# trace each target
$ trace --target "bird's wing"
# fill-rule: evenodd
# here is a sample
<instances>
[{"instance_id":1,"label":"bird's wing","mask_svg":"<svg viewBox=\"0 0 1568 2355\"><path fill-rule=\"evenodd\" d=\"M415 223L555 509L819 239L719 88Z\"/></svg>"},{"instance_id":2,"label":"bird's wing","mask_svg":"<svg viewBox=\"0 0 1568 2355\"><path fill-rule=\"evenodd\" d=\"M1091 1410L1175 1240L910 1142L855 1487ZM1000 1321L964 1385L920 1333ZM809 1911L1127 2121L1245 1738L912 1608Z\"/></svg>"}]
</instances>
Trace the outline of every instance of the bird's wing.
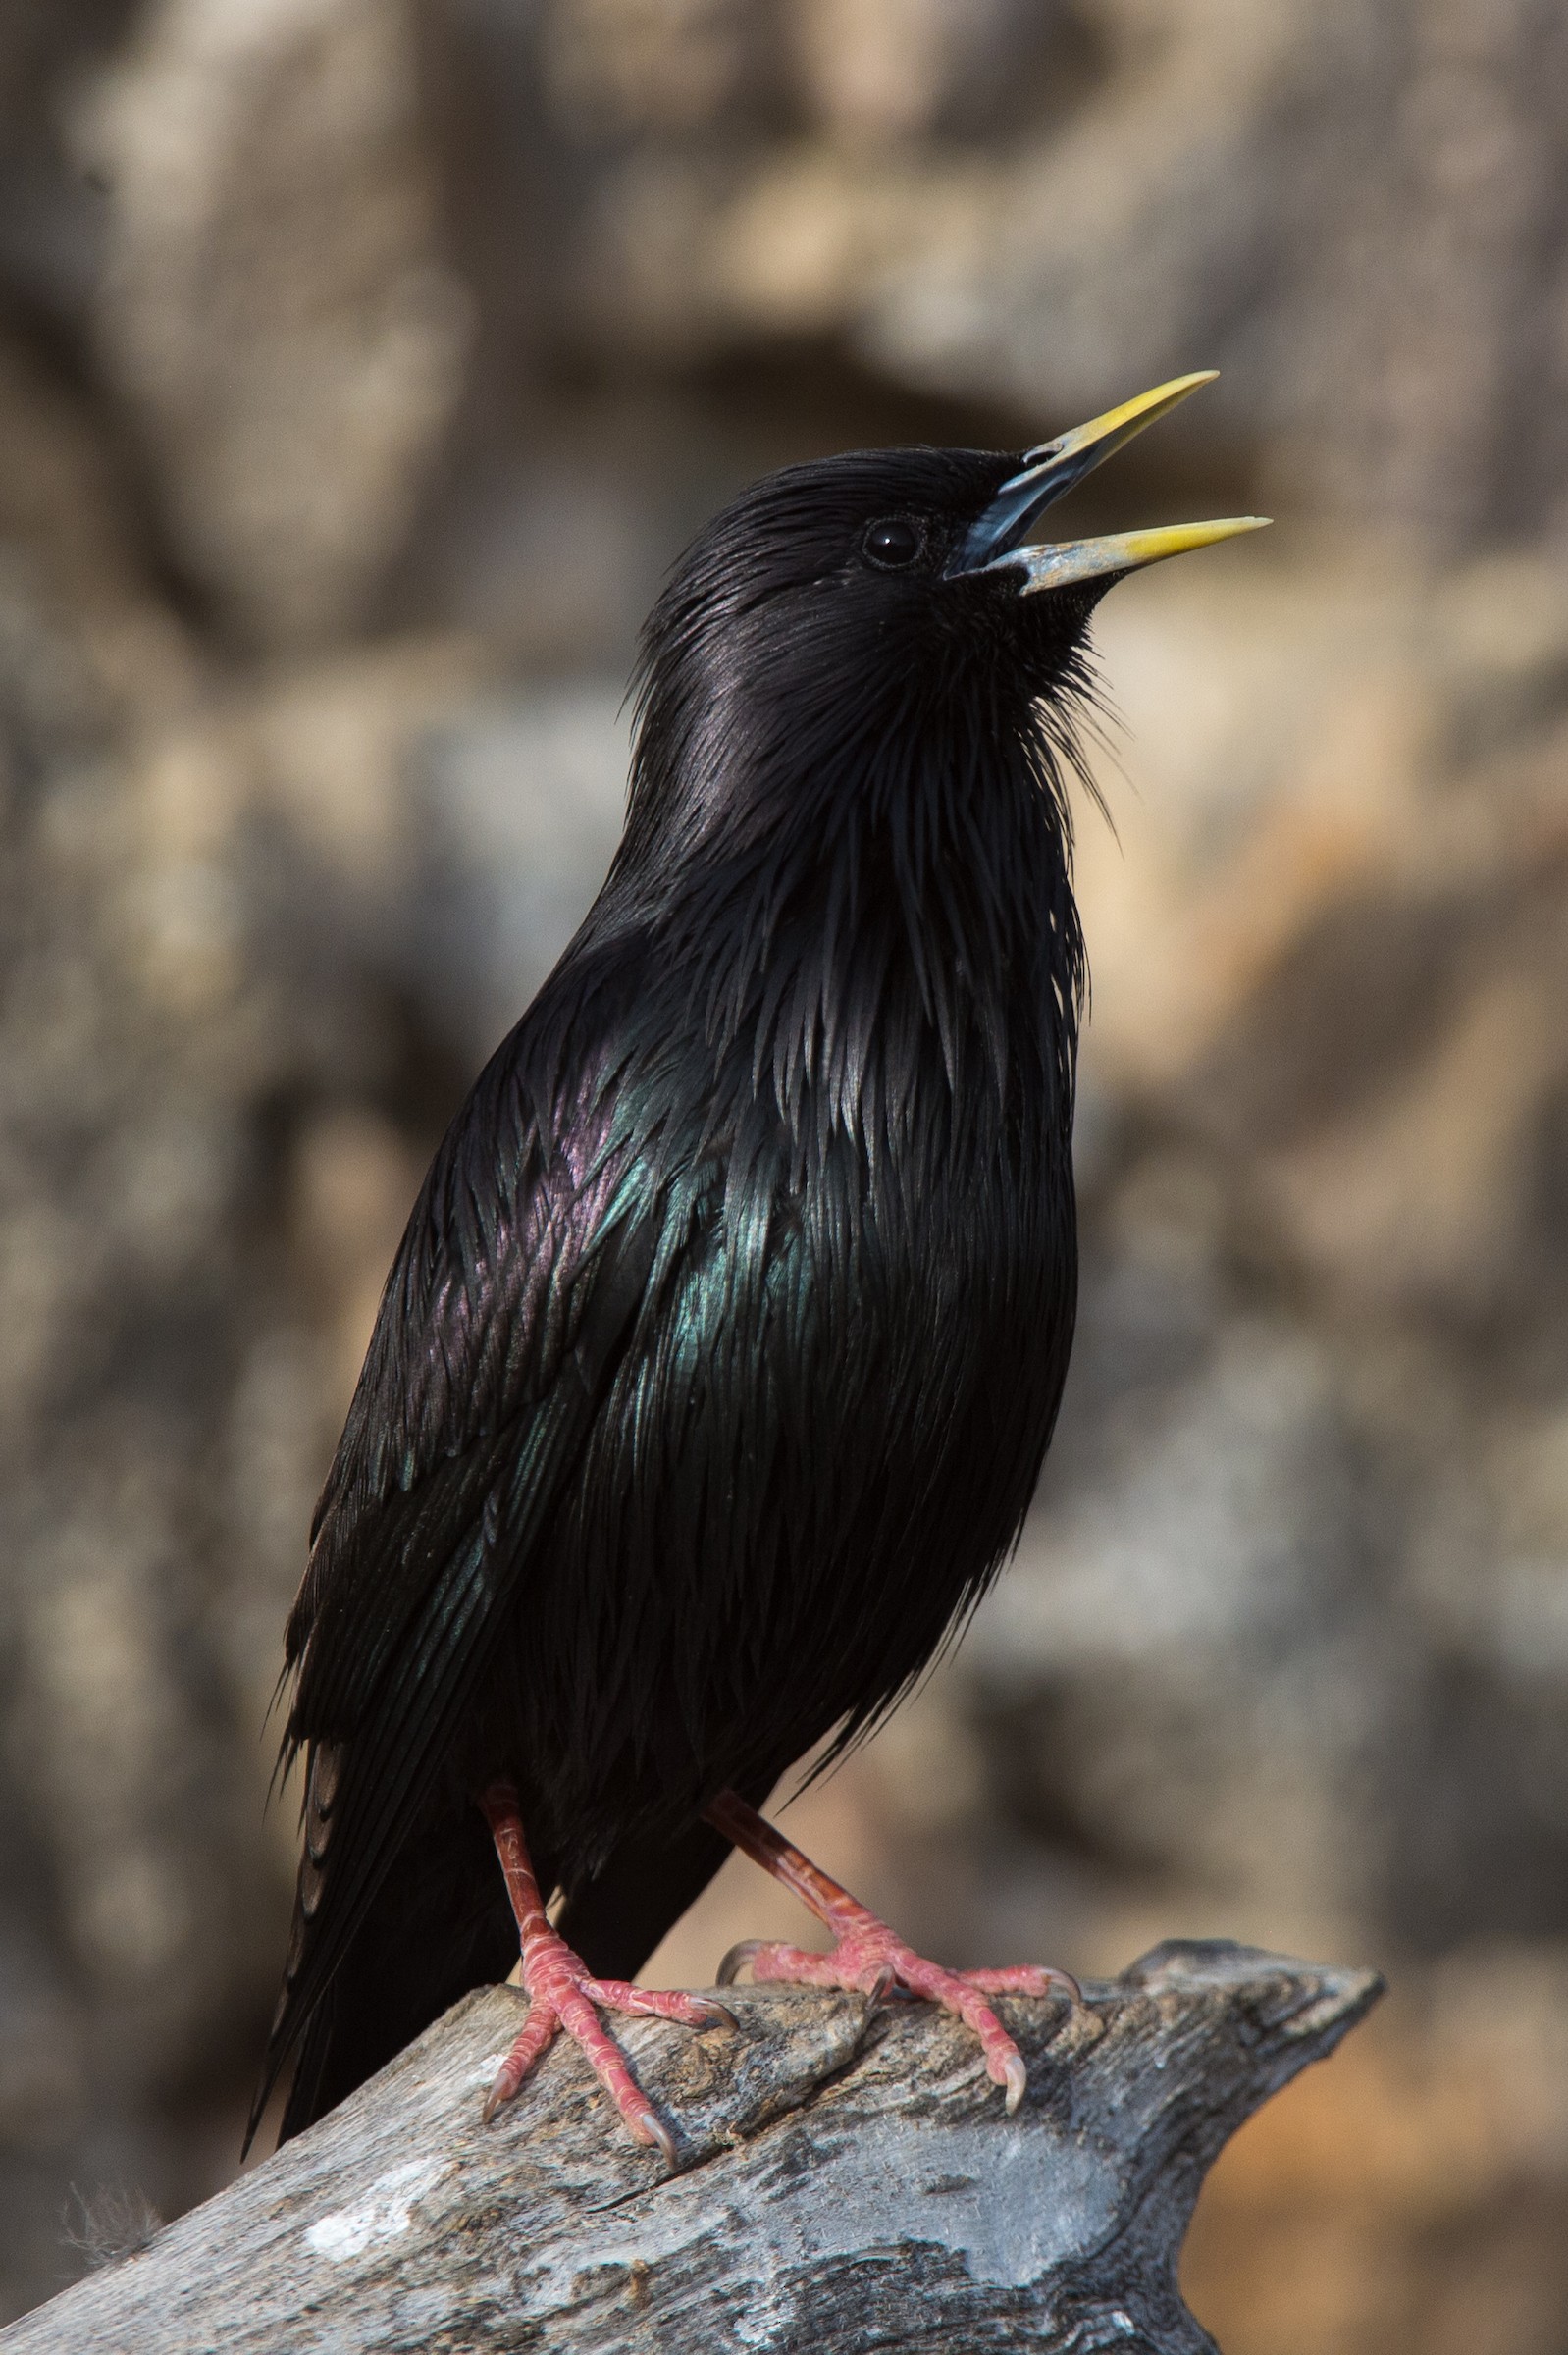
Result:
<instances>
[{"instance_id":1,"label":"bird's wing","mask_svg":"<svg viewBox=\"0 0 1568 2355\"><path fill-rule=\"evenodd\" d=\"M304 1849L285 1983L269 2043L257 2114L370 1904L411 1814L429 1791L497 1619L510 1598L580 1449L656 1269L658 1208L633 1185L630 1153L614 1129L615 1075L602 1071L576 1091L528 1086L525 1059L503 1051L484 1075L434 1163L389 1278L369 1353L313 1526L311 1561L287 1630L287 1658L295 1680L284 1750L309 1749Z\"/></svg>"}]
</instances>

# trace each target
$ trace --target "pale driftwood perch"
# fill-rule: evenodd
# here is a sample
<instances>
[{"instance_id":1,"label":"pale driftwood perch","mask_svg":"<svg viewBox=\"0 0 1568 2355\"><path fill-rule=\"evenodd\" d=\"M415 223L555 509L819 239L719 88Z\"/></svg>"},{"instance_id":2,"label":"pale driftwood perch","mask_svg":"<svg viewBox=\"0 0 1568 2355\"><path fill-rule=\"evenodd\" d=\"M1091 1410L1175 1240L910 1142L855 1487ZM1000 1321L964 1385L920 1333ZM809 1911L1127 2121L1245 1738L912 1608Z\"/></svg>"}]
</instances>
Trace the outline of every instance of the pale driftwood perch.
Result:
<instances>
[{"instance_id":1,"label":"pale driftwood perch","mask_svg":"<svg viewBox=\"0 0 1568 2355\"><path fill-rule=\"evenodd\" d=\"M1003 2008L1029 2060L1029 2096L1010 2121L966 2034L929 2007L894 2004L868 2021L861 2000L797 1990L732 1989L742 2035L617 2021L642 2081L683 2135L677 2172L625 2138L572 2050L560 2044L516 2105L487 2129L478 2122L482 2094L521 2015L521 1998L502 1988L469 1997L340 2110L133 2257L90 2277L0 2335L5 2355L103 2348L118 2355L378 2350L625 2350L696 2355L727 2348L836 2355L874 2349L1196 2355L1213 2345L1179 2301L1176 2259L1204 2173L1237 2124L1307 2063L1329 2053L1382 1991L1375 1973L1322 1968L1225 1944L1167 1944L1067 2016L1049 2002L1014 2001Z\"/></svg>"}]
</instances>

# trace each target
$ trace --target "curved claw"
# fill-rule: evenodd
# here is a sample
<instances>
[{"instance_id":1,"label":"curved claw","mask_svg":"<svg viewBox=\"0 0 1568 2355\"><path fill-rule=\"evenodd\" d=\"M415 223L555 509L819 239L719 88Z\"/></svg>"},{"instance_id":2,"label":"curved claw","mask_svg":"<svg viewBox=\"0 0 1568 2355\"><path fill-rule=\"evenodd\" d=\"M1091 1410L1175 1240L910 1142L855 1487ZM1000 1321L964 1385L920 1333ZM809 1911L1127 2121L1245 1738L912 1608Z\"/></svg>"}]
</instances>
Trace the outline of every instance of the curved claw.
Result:
<instances>
[{"instance_id":1,"label":"curved claw","mask_svg":"<svg viewBox=\"0 0 1568 2355\"><path fill-rule=\"evenodd\" d=\"M879 2010L892 1994L898 1985L897 1974L891 1963L883 1963L868 1993L867 2002L868 2015Z\"/></svg>"},{"instance_id":2,"label":"curved claw","mask_svg":"<svg viewBox=\"0 0 1568 2355\"><path fill-rule=\"evenodd\" d=\"M1011 2117L1017 2112L1023 2099L1027 2084L1026 2067L1022 2055L1015 2049L1005 2057L999 2080L1005 2088L1005 2111Z\"/></svg>"},{"instance_id":3,"label":"curved claw","mask_svg":"<svg viewBox=\"0 0 1568 2355\"><path fill-rule=\"evenodd\" d=\"M726 2006L709 1997L691 1997L691 2003L705 2015L703 2024L712 2027L721 2027L732 2033L738 2033L740 2024L736 2015Z\"/></svg>"},{"instance_id":4,"label":"curved claw","mask_svg":"<svg viewBox=\"0 0 1568 2355\"><path fill-rule=\"evenodd\" d=\"M731 1946L720 1962L716 1975L716 1985L727 1986L734 1983L741 1969L747 1966L765 1942L758 1939L744 1939Z\"/></svg>"},{"instance_id":5,"label":"curved claw","mask_svg":"<svg viewBox=\"0 0 1568 2355\"><path fill-rule=\"evenodd\" d=\"M1071 1974L1053 1965L1019 1965L997 1969L965 1970L959 1975L969 1985L986 1994L1012 1994L1040 1997L1063 1995L1073 2007L1083 2003L1082 1987Z\"/></svg>"},{"instance_id":6,"label":"curved claw","mask_svg":"<svg viewBox=\"0 0 1568 2355\"><path fill-rule=\"evenodd\" d=\"M672 2168L677 2165L677 2150L673 2134L661 2119L650 2108L636 2120L628 2118L627 2123L635 2138L658 2149L666 2164Z\"/></svg>"}]
</instances>

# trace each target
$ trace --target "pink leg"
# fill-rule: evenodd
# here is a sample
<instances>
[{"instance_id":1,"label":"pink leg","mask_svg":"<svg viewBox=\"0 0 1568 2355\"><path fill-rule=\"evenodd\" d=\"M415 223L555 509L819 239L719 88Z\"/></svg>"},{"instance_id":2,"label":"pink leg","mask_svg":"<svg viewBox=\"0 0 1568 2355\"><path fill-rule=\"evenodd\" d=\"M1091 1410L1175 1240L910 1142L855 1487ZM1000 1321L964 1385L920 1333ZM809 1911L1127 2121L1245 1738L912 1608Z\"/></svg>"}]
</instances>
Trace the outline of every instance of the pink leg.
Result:
<instances>
[{"instance_id":1,"label":"pink leg","mask_svg":"<svg viewBox=\"0 0 1568 2355\"><path fill-rule=\"evenodd\" d=\"M515 1789L503 1781L490 1787L479 1802L490 1824L519 1932L522 1981L531 2003L527 2021L499 2069L483 2106L485 2123L514 2095L560 2030L577 2042L636 2140L658 2148L671 2165L677 2156L673 2136L641 2091L616 2047L599 2021L596 2007L671 2019L692 2026L736 2025L732 2014L707 1998L644 1990L623 1982L596 1980L549 1922L529 1856Z\"/></svg>"},{"instance_id":2,"label":"pink leg","mask_svg":"<svg viewBox=\"0 0 1568 2355\"><path fill-rule=\"evenodd\" d=\"M1016 2111L1027 2086L1024 2059L982 1996L986 1994L1066 1994L1073 2003L1082 2000L1077 1983L1066 1972L1045 1966L1023 1965L989 1971L952 1973L920 1958L874 1915L826 1875L733 1792L724 1791L706 1811L707 1820L772 1876L794 1892L835 1935L835 1951L825 1956L774 1942L747 1941L732 1949L719 1969L720 1984L727 1983L749 1962L754 1978L858 1990L879 1999L897 1985L937 2002L960 2016L978 2037L991 2079L1005 2089L1007 2112Z\"/></svg>"}]
</instances>

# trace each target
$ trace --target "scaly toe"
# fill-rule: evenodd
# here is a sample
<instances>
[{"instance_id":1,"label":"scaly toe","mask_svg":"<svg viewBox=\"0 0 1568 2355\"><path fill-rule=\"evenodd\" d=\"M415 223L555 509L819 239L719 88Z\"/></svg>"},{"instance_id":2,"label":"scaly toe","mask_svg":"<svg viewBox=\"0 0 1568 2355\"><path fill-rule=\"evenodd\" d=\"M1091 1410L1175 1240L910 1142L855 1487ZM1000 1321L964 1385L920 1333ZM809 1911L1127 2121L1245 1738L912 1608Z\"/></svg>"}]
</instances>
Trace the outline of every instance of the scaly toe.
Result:
<instances>
[{"instance_id":1,"label":"scaly toe","mask_svg":"<svg viewBox=\"0 0 1568 2355\"><path fill-rule=\"evenodd\" d=\"M513 2099L557 2033L560 2023L552 2008L534 1998L523 2028L509 2050L487 2094L481 2113L482 2123L489 2124L500 2109Z\"/></svg>"},{"instance_id":2,"label":"scaly toe","mask_svg":"<svg viewBox=\"0 0 1568 2355\"><path fill-rule=\"evenodd\" d=\"M617 2010L633 2015L653 2016L695 2028L722 2026L735 2031L739 2021L727 2007L710 1998L677 1990L649 1990L624 1982L585 1980L581 1991L597 2006Z\"/></svg>"}]
</instances>

